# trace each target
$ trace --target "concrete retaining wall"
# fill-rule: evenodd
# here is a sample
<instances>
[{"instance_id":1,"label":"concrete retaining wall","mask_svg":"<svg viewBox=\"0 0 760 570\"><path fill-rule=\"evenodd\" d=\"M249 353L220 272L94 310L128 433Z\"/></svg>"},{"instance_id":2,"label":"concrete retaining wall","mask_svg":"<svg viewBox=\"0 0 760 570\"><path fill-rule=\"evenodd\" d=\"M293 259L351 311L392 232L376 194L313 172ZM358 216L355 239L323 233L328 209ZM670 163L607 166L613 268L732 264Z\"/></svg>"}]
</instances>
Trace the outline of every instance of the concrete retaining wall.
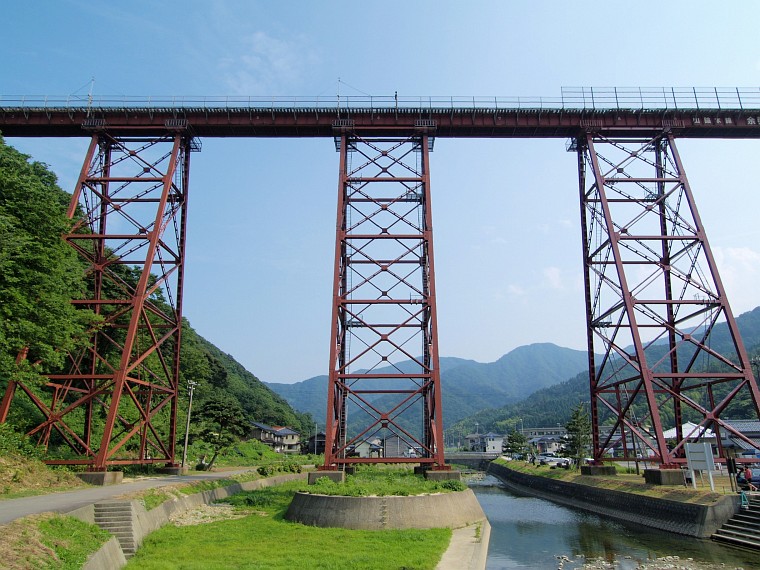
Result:
<instances>
[{"instance_id":1,"label":"concrete retaining wall","mask_svg":"<svg viewBox=\"0 0 760 570\"><path fill-rule=\"evenodd\" d=\"M124 567L127 563L127 561L116 537L111 537L111 539L102 547L92 555L88 559L81 569L85 570L93 570L116 569Z\"/></svg>"},{"instance_id":2,"label":"concrete retaining wall","mask_svg":"<svg viewBox=\"0 0 760 570\"><path fill-rule=\"evenodd\" d=\"M589 511L620 520L680 534L701 538L709 537L740 509L738 498L734 496L725 496L714 505L700 505L654 498L559 481L539 476L534 476L511 470L502 465L492 463L488 468L488 472L503 481L508 487L558 503Z\"/></svg>"},{"instance_id":3,"label":"concrete retaining wall","mask_svg":"<svg viewBox=\"0 0 760 570\"><path fill-rule=\"evenodd\" d=\"M147 535L156 530L167 523L173 514L185 511L203 504L209 504L237 493L277 485L289 481L306 478L306 473L300 474L289 474L222 487L207 491L177 498L163 503L154 509L147 511L140 500L132 500L133 512L132 526L135 544L139 546ZM90 570L113 569L123 567L126 563L126 559L115 536L90 557L83 568ZM89 523L94 524L94 505L88 505L65 514ZM114 541L119 553L114 553Z\"/></svg>"},{"instance_id":4,"label":"concrete retaining wall","mask_svg":"<svg viewBox=\"0 0 760 570\"><path fill-rule=\"evenodd\" d=\"M313 526L372 530L418 528L460 528L487 518L471 489L463 491L430 495L411 496L363 497L330 496L305 493L297 493L285 515L286 519Z\"/></svg>"}]
</instances>

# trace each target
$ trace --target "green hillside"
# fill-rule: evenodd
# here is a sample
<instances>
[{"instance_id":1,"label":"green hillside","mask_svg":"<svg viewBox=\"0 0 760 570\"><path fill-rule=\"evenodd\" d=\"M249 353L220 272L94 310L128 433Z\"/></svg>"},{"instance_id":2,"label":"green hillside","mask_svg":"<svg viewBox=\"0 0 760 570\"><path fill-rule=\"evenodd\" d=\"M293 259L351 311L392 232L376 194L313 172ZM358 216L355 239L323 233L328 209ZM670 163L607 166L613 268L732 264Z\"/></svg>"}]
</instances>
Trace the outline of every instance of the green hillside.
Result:
<instances>
[{"instance_id":1,"label":"green hillside","mask_svg":"<svg viewBox=\"0 0 760 570\"><path fill-rule=\"evenodd\" d=\"M56 372L62 367L68 352L88 342L86 330L99 320L92 312L74 308L69 300L85 296L88 284L84 277L87 267L72 248L61 240L61 235L69 230L70 222L65 214L71 197L57 185L56 176L46 166L15 150L0 138L0 395L4 393L10 378L17 378L36 392L45 383L44 374ZM193 408L196 412L202 410L205 402L213 397L226 396L237 402L243 410L246 420L289 426L305 431L313 424L308 416L294 411L285 400L273 392L232 358L201 337L187 321L183 321L178 434L184 435L183 425L187 408L186 382L192 380L198 383ZM10 411L7 423L20 433L41 422L41 414L19 390ZM126 264L111 267L126 284L137 280L136 273ZM73 412L67 416L68 423L76 432L83 432L84 414ZM97 433L105 418L99 412L93 416L93 433ZM28 358L16 365L16 357L22 349L28 349ZM106 360L118 360L118 354L101 352ZM159 307L163 301L158 291L151 300ZM115 326L109 333L115 337L124 333ZM52 439L51 452L58 443ZM65 453L66 445L59 450Z\"/></svg>"},{"instance_id":2,"label":"green hillside","mask_svg":"<svg viewBox=\"0 0 760 570\"><path fill-rule=\"evenodd\" d=\"M274 425L286 425L306 433L313 422L308 414L296 412L288 403L233 358L199 335L188 323L184 320L181 362L181 374L184 381L193 380L199 383L194 396L199 406L207 399L221 391L237 400L249 420Z\"/></svg>"},{"instance_id":3,"label":"green hillside","mask_svg":"<svg viewBox=\"0 0 760 570\"><path fill-rule=\"evenodd\" d=\"M475 422L479 423L481 433L484 430L502 433L522 426L527 427L552 426L567 423L574 406L583 401L589 401L589 373L585 371L558 384L539 390L522 401L503 406L485 410L464 419L457 424L453 429L464 432L474 431ZM737 324L750 357L760 356L760 306L737 317ZM728 350L730 340L725 322L717 325L712 337L712 345L717 351ZM662 349L654 347L653 353L659 353Z\"/></svg>"},{"instance_id":4,"label":"green hillside","mask_svg":"<svg viewBox=\"0 0 760 570\"><path fill-rule=\"evenodd\" d=\"M556 384L588 367L586 352L560 347L547 342L519 347L492 363L483 363L452 357L441 357L440 363L444 418L446 426L487 408L499 407L522 400L537 390ZM276 392L286 399L293 408L311 414L319 423L324 422L327 396L327 376L320 376L292 384L267 384ZM388 388L388 382L380 380L376 385ZM396 369L403 369L408 363L398 363ZM378 373L391 372L389 368L374 371ZM365 387L371 389L374 385L368 380ZM416 418L412 417L409 421L415 423Z\"/></svg>"}]
</instances>

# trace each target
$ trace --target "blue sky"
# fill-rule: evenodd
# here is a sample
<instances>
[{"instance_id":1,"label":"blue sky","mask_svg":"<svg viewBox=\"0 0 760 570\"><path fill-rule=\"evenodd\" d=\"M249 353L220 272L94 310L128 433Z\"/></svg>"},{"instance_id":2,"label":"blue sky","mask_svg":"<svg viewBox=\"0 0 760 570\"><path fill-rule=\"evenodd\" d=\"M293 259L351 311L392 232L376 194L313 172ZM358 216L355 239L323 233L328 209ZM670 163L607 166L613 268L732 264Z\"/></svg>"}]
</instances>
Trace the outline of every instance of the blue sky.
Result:
<instances>
[{"instance_id":1,"label":"blue sky","mask_svg":"<svg viewBox=\"0 0 760 570\"><path fill-rule=\"evenodd\" d=\"M558 96L562 86L760 86L760 44L757 40L758 2L648 1L386 2L136 1L119 3L72 0L38 0L33 3L15 1L5 4L0 95L85 96L94 77L93 95L196 95L333 97L337 95L462 96ZM185 300L185 314L197 330L265 381L291 382L327 373L338 156L330 139L267 140L207 139L192 160ZM564 140L442 140L437 140L431 163L441 355L492 361L519 345L546 341L578 349L586 349L575 154L565 153ZM757 283L760 278L760 141L683 141L678 146L736 315L760 305ZM86 140L8 139L11 144L53 167L65 189L71 191L85 154Z\"/></svg>"}]
</instances>

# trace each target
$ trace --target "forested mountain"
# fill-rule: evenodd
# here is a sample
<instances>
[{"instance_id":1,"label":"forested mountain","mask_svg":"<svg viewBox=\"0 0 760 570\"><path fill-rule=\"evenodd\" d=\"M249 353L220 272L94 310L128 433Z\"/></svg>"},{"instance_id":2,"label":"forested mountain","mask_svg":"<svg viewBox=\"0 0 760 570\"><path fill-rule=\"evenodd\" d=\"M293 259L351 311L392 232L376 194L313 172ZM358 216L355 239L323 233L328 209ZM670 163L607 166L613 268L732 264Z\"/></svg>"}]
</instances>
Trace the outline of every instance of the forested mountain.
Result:
<instances>
[{"instance_id":1,"label":"forested mountain","mask_svg":"<svg viewBox=\"0 0 760 570\"><path fill-rule=\"evenodd\" d=\"M496 408L484 410L461 421L455 428L465 432L473 430L476 421L482 429L503 433L514 428L549 426L567 423L574 406L583 401L589 401L589 373L585 371L563 382L537 391L523 401ZM760 307L737 317L737 324L750 357L760 356ZM719 351L728 351L730 341L727 325L720 323L713 332L711 346ZM659 352L658 346L653 352Z\"/></svg>"},{"instance_id":2,"label":"forested mountain","mask_svg":"<svg viewBox=\"0 0 760 570\"><path fill-rule=\"evenodd\" d=\"M555 384L589 367L586 352L544 343L519 347L492 363L483 363L451 357L441 357L440 363L444 418L447 425L484 409L498 407L521 400L539 389ZM276 392L285 398L295 409L309 413L320 422L324 422L327 396L327 376L319 376L294 384L267 384ZM374 371L381 374L392 370L388 368ZM371 389L372 383L368 380L365 387ZM380 381L384 385L387 389L387 381ZM403 369L405 363L396 365Z\"/></svg>"},{"instance_id":3,"label":"forested mountain","mask_svg":"<svg viewBox=\"0 0 760 570\"><path fill-rule=\"evenodd\" d=\"M10 147L0 137L0 398L4 393L10 377L23 378L27 386L41 385L44 381L38 374L54 372L62 366L66 354L75 347L87 342L86 329L99 321L92 312L75 308L69 300L83 297L88 286L84 278L87 267L71 246L60 240L71 224L65 214L71 197L57 185L56 176L44 165ZM198 412L211 397L228 397L238 402L248 420L306 429L313 424L308 416L294 412L290 406L232 358L201 337L184 320L181 362L179 422L183 422L187 407L186 388L188 379L197 382L193 409ZM24 396L14 399L8 422L20 430L35 425L37 411ZM127 265L113 267L125 282L138 277ZM83 419L72 413L70 424L78 430ZM16 365L17 354L27 347L27 359ZM155 293L154 303L161 304L160 293ZM94 422L104 421L100 415L94 415Z\"/></svg>"},{"instance_id":4,"label":"forested mountain","mask_svg":"<svg viewBox=\"0 0 760 570\"><path fill-rule=\"evenodd\" d=\"M295 412L284 398L274 392L233 358L199 335L188 323L184 320L181 362L182 379L193 380L199 383L195 393L199 406L213 395L224 393L237 400L249 420L274 425L286 425L306 433L313 423L311 417L307 414Z\"/></svg>"},{"instance_id":5,"label":"forested mountain","mask_svg":"<svg viewBox=\"0 0 760 570\"><path fill-rule=\"evenodd\" d=\"M95 320L92 312L76 310L69 300L80 296L85 287L84 267L73 249L61 240L61 236L71 225L65 214L71 196L58 187L56 176L42 163L28 161L29 157L6 145L0 137L0 382L5 383L11 374L29 372L15 366L16 357L22 349L28 349L27 359L31 362L40 362L44 372L62 365L66 352L82 342L82 332Z\"/></svg>"}]
</instances>

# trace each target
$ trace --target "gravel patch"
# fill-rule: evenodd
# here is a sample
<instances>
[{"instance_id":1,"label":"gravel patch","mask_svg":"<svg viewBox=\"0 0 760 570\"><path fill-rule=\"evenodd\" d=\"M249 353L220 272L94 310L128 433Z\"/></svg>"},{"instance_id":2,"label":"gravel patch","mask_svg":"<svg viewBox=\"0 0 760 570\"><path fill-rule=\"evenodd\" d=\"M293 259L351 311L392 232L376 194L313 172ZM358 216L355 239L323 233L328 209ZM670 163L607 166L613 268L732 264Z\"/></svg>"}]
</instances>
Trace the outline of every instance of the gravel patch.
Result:
<instances>
[{"instance_id":1,"label":"gravel patch","mask_svg":"<svg viewBox=\"0 0 760 570\"><path fill-rule=\"evenodd\" d=\"M204 505L176 514L170 517L170 522L177 526L189 526L227 520L242 518L252 513L243 511L237 510L231 505L220 503Z\"/></svg>"}]
</instances>

